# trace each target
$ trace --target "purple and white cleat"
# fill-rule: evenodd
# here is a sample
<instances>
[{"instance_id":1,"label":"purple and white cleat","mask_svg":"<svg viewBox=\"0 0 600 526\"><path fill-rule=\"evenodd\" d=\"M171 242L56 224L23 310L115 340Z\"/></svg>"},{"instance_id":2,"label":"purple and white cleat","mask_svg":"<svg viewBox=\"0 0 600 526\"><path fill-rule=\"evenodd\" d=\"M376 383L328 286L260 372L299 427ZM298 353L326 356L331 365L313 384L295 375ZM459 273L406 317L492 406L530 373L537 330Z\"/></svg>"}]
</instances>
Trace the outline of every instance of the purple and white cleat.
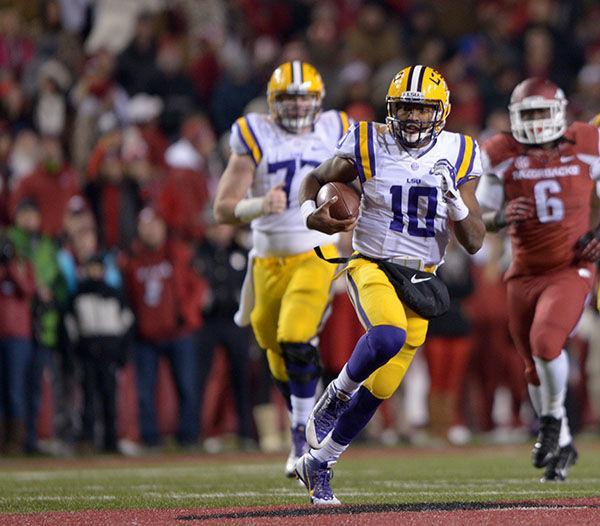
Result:
<instances>
[{"instance_id":1,"label":"purple and white cleat","mask_svg":"<svg viewBox=\"0 0 600 526\"><path fill-rule=\"evenodd\" d=\"M338 419L345 411L349 406L352 396L344 391L340 390L335 387L332 381L327 387L313 409L309 417L306 428L306 438L309 445L315 449L321 449L325 441L332 431Z\"/></svg>"},{"instance_id":2,"label":"purple and white cleat","mask_svg":"<svg viewBox=\"0 0 600 526\"><path fill-rule=\"evenodd\" d=\"M335 497L330 485L330 481L333 476L332 467L336 461L326 462L321 462L310 455L310 453L307 453L298 460L296 467L296 473L299 479L304 485L308 491L311 504L320 505L338 505L342 503Z\"/></svg>"},{"instance_id":3,"label":"purple and white cleat","mask_svg":"<svg viewBox=\"0 0 600 526\"><path fill-rule=\"evenodd\" d=\"M296 477L295 467L297 462L302 455L307 452L308 448L306 440L306 429L304 425L297 425L291 429L291 441L292 443L290 452L285 465L285 473L288 478L292 478Z\"/></svg>"}]
</instances>

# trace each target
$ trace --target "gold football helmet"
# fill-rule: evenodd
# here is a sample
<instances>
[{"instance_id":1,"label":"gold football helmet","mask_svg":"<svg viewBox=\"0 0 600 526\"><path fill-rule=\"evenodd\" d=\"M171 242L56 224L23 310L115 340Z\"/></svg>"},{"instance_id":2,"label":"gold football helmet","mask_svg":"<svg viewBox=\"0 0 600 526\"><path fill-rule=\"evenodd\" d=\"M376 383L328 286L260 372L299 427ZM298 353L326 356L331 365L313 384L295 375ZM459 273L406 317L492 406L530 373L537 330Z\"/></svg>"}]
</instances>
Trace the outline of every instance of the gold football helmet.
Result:
<instances>
[{"instance_id":1,"label":"gold football helmet","mask_svg":"<svg viewBox=\"0 0 600 526\"><path fill-rule=\"evenodd\" d=\"M449 91L445 80L439 72L429 66L417 65L404 68L394 76L389 87L386 99L387 107L387 115L386 122L392 135L403 145L407 147L421 147L426 145L438 135L444 127L451 108L449 100Z\"/></svg>"},{"instance_id":2,"label":"gold football helmet","mask_svg":"<svg viewBox=\"0 0 600 526\"><path fill-rule=\"evenodd\" d=\"M321 76L313 66L305 62L299 61L293 61L282 64L275 69L268 83L267 96L270 111L276 123L290 133L301 133L311 128L320 110L323 97L325 93L324 85Z\"/></svg>"}]
</instances>

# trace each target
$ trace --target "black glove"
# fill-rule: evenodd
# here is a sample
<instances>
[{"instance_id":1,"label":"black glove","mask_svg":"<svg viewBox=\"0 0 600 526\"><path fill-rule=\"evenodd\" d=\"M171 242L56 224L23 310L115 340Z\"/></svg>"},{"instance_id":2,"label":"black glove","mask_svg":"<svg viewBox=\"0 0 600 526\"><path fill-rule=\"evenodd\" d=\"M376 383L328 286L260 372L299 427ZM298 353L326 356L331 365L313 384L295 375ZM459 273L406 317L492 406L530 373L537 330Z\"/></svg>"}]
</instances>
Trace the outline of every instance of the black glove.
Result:
<instances>
[{"instance_id":1,"label":"black glove","mask_svg":"<svg viewBox=\"0 0 600 526\"><path fill-rule=\"evenodd\" d=\"M593 262L600 260L600 226L594 231L588 231L578 239L575 245L576 256L578 260L581 260Z\"/></svg>"}]
</instances>

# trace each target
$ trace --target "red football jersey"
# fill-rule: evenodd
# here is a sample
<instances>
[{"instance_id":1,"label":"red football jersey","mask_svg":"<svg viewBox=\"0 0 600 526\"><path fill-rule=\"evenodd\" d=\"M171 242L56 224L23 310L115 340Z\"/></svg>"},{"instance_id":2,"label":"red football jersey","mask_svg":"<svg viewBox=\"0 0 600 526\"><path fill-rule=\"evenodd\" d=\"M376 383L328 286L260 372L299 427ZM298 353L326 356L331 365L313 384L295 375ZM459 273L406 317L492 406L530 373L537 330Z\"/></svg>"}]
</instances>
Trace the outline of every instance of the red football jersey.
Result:
<instances>
[{"instance_id":1,"label":"red football jersey","mask_svg":"<svg viewBox=\"0 0 600 526\"><path fill-rule=\"evenodd\" d=\"M536 203L536 217L508 227L512 243L512 262L507 274L507 278L524 275L539 274L567 267L575 263L575 243L590 227L591 198L596 186L589 169L600 157L600 138L598 128L578 121L571 125L564 134L564 139L550 150L522 146L511 135L503 134L493 136L481 146L489 158L492 170L503 182L506 202L520 196L529 197Z\"/></svg>"}]
</instances>

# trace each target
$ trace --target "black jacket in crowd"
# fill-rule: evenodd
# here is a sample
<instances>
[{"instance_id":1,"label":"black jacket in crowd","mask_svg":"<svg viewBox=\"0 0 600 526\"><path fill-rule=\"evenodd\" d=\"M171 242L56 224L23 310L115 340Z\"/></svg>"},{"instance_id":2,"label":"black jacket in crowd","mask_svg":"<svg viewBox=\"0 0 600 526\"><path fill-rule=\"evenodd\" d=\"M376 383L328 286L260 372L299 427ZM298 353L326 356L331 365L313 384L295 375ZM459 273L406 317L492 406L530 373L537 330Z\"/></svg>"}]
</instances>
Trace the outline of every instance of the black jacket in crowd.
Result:
<instances>
[{"instance_id":1,"label":"black jacket in crowd","mask_svg":"<svg viewBox=\"0 0 600 526\"><path fill-rule=\"evenodd\" d=\"M89 358L106 363L125 363L133 334L133 315L126 303L123 294L118 290L108 285L103 281L85 279L80 284L77 292L71 300L65 315L65 324L70 343L76 353L83 358Z\"/></svg>"},{"instance_id":2,"label":"black jacket in crowd","mask_svg":"<svg viewBox=\"0 0 600 526\"><path fill-rule=\"evenodd\" d=\"M247 266L247 250L233 240L227 247L221 247L206 239L197 247L194 259L194 266L197 272L205 278L209 286L208 299L204 305L203 314L205 319L213 317L226 317L232 319L234 314L237 310L239 303L241 290Z\"/></svg>"}]
</instances>

